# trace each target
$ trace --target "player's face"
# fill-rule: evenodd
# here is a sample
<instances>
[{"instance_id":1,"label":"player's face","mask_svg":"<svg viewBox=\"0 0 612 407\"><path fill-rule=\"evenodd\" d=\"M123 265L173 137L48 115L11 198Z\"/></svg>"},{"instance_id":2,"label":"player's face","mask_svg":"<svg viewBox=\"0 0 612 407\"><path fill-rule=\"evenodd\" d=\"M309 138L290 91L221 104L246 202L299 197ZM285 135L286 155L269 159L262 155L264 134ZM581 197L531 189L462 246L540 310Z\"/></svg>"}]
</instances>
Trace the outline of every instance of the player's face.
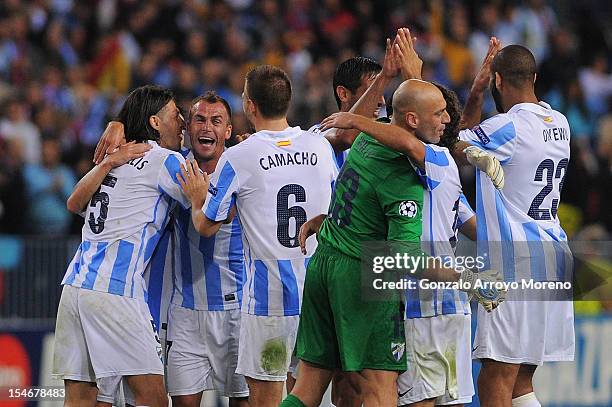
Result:
<instances>
[{"instance_id":1,"label":"player's face","mask_svg":"<svg viewBox=\"0 0 612 407\"><path fill-rule=\"evenodd\" d=\"M423 102L423 106L418 113L419 122L416 131L418 138L427 143L438 144L442 136L443 136L446 124L450 122L450 117L446 110L446 103L441 93L439 94L440 95Z\"/></svg>"},{"instance_id":2,"label":"player's face","mask_svg":"<svg viewBox=\"0 0 612 407\"><path fill-rule=\"evenodd\" d=\"M355 92L348 91L349 99L347 106L346 111L350 110L357 102L366 91L372 83L376 77L376 73L372 73L372 74L362 77L360 85ZM380 99L376 108L372 113L372 117L376 119L378 116L381 107L385 105L384 96L381 96L381 101Z\"/></svg>"},{"instance_id":3,"label":"player's face","mask_svg":"<svg viewBox=\"0 0 612 407\"><path fill-rule=\"evenodd\" d=\"M159 126L158 130L160 134L160 146L175 151L179 151L183 140L182 133L184 129L184 120L178 108L173 100L172 100L160 110L156 116L159 118Z\"/></svg>"},{"instance_id":4,"label":"player's face","mask_svg":"<svg viewBox=\"0 0 612 407\"><path fill-rule=\"evenodd\" d=\"M188 127L188 131L193 151L196 158L206 160L218 159L221 155L224 149L225 141L230 138L232 128L227 110L221 102L211 103L202 100L195 104L191 109L191 114Z\"/></svg>"}]
</instances>

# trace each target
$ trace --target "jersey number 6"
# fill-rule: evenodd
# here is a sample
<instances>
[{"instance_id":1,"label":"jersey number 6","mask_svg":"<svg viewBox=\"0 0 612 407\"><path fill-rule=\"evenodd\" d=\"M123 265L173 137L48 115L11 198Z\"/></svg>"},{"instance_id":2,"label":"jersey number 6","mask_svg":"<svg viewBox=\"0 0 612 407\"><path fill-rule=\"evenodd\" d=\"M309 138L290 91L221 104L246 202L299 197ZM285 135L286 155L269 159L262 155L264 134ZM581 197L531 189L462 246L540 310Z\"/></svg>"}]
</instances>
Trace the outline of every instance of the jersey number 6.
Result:
<instances>
[{"instance_id":1,"label":"jersey number 6","mask_svg":"<svg viewBox=\"0 0 612 407\"><path fill-rule=\"evenodd\" d=\"M296 205L289 207L289 196L294 195L296 203L302 202L306 202L306 194L303 186L296 184L289 184L282 187L277 194L277 238L280 244L289 248L293 248L299 246L298 238L298 234L301 227L307 220L307 215L305 209L300 206ZM293 218L295 223L294 233L290 236L290 219Z\"/></svg>"}]
</instances>

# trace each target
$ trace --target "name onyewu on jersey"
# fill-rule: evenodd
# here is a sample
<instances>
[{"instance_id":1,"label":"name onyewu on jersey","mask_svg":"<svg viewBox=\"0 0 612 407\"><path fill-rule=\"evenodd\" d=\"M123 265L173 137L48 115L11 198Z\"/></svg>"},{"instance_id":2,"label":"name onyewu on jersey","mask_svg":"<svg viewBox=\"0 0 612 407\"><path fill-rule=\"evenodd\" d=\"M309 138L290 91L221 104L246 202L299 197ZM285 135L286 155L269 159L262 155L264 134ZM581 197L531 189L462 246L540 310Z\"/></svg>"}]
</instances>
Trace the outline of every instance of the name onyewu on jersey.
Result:
<instances>
[{"instance_id":1,"label":"name onyewu on jersey","mask_svg":"<svg viewBox=\"0 0 612 407\"><path fill-rule=\"evenodd\" d=\"M477 170L477 184L476 210L478 222L478 253L486 257L486 267L502 270L505 281L519 281L523 279L539 281L571 281L572 261L566 235L561 226L557 214L562 186L570 158L570 131L567 119L544 102L538 104L523 103L513 106L507 113L494 116L475 128L461 131L460 138L489 152L499 159L505 172L505 185L502 191L496 190L487 176Z\"/></svg>"},{"instance_id":2,"label":"name onyewu on jersey","mask_svg":"<svg viewBox=\"0 0 612 407\"><path fill-rule=\"evenodd\" d=\"M434 145L426 144L425 169L423 170L415 166L416 171L425 186L422 217L423 223L423 228L421 240L423 251L429 255L444 259L454 257L454 250L457 239L457 229L475 214L463 194L457 166L448 149ZM416 318L450 314L470 314L471 312L466 292L452 289L426 289L420 288L417 283L416 288L406 290L406 318Z\"/></svg>"},{"instance_id":3,"label":"name onyewu on jersey","mask_svg":"<svg viewBox=\"0 0 612 407\"><path fill-rule=\"evenodd\" d=\"M148 142L154 147L143 156L110 171L99 189L93 196L85 212L85 223L82 229L82 241L65 274L62 284L145 300L147 296L147 287L143 275L166 226L173 201L177 201L185 208L190 206L182 192L176 176L180 171L180 164L186 162L180 154L160 147L153 141Z\"/></svg>"},{"instance_id":4,"label":"name onyewu on jersey","mask_svg":"<svg viewBox=\"0 0 612 407\"><path fill-rule=\"evenodd\" d=\"M324 138L315 137L296 126L282 131L260 131L252 135L245 141L225 151L218 162L203 209L209 219L219 221L227 219L232 206L236 205L242 228L247 280L245 286L248 294L243 296L242 311L256 315L299 315L306 266L309 258L301 254L298 242L299 226L316 215L327 213L333 183L337 173L331 146ZM309 239L307 246L309 256L315 251L316 239Z\"/></svg>"},{"instance_id":5,"label":"name onyewu on jersey","mask_svg":"<svg viewBox=\"0 0 612 407\"><path fill-rule=\"evenodd\" d=\"M168 256L173 256L172 263L172 271L174 283L174 289L171 303L190 309L200 310L219 311L240 308L243 285L246 278L246 270L244 266L242 237L239 216L235 217L231 223L223 224L216 234L208 238L200 235L195 229L191 220L191 211L176 206L173 212L173 234L176 250L170 252ZM181 152L186 159L194 159L193 153L186 149Z\"/></svg>"}]
</instances>

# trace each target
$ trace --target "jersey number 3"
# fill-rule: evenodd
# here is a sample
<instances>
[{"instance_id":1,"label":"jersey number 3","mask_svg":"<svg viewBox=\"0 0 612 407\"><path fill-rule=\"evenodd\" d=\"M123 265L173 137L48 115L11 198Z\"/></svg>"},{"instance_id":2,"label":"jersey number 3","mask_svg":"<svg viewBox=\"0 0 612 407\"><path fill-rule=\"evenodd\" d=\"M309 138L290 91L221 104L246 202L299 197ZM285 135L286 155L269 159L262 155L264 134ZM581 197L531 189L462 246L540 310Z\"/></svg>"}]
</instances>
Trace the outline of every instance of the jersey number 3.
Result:
<instances>
[{"instance_id":1,"label":"jersey number 3","mask_svg":"<svg viewBox=\"0 0 612 407\"><path fill-rule=\"evenodd\" d=\"M289 207L289 197L293 194L296 203L306 202L306 194L303 186L296 184L289 184L282 187L277 194L277 238L280 244L289 248L293 248L299 246L298 237L299 231L301 227L307 220L307 215L305 209L300 206L296 205ZM294 233L290 235L290 221L293 217L295 228Z\"/></svg>"},{"instance_id":2,"label":"jersey number 3","mask_svg":"<svg viewBox=\"0 0 612 407\"><path fill-rule=\"evenodd\" d=\"M89 213L88 223L92 232L95 234L100 234L104 230L104 226L108 213L109 197L108 193L101 191L102 185L112 188L113 189L118 179L114 177L110 175L106 176L101 185L94 194L90 202L90 208L96 208L97 204L100 204L99 216L95 217L93 212Z\"/></svg>"},{"instance_id":3,"label":"jersey number 3","mask_svg":"<svg viewBox=\"0 0 612 407\"><path fill-rule=\"evenodd\" d=\"M561 192L569 160L568 158L563 158L558 163L555 171L555 165L552 159L545 159L539 164L536 170L534 181L538 182L542 182L544 178L544 171L546 171L546 184L540 192L536 195L531 204L528 213L529 216L535 220L551 220L556 218L559 201L558 199L553 199L551 208L542 208L540 207L547 195L553 191L553 174L555 179L561 179L559 183L559 196Z\"/></svg>"}]
</instances>

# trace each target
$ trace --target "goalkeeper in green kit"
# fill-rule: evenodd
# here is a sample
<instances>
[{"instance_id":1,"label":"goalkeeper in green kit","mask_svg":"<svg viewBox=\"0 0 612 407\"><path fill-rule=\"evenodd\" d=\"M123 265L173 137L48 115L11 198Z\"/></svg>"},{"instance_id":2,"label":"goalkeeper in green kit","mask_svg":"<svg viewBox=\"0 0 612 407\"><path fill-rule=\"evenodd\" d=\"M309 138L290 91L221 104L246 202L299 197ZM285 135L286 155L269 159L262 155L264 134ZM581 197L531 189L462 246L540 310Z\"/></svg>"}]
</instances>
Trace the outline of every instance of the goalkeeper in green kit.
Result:
<instances>
[{"instance_id":1,"label":"goalkeeper in green kit","mask_svg":"<svg viewBox=\"0 0 612 407\"><path fill-rule=\"evenodd\" d=\"M413 243L409 256L420 256L421 212L423 197L423 186L406 156L384 146L365 133L361 133L354 142L337 181L328 216L323 215L306 223L300 232L301 243L318 229L319 244L307 268L296 350L300 363L296 386L280 406L318 406L335 371L341 370L366 407L373 406L397 406L396 382L398 374L406 369L404 325L401 292L395 293L386 301L364 301L361 296L361 244L370 241L392 241ZM357 113L371 111L379 98L371 97L380 94L401 67L404 77L419 78L422 63L414 51L408 30L400 28L393 44L388 41L383 69L354 108ZM441 268L426 270L422 277L442 281L457 281L460 277L456 270ZM401 85L394 95L393 104L394 117L391 123L406 128L394 120L402 120L402 109L406 96ZM474 274L467 271L460 278L473 282ZM440 117L442 131L449 114Z\"/></svg>"}]
</instances>

